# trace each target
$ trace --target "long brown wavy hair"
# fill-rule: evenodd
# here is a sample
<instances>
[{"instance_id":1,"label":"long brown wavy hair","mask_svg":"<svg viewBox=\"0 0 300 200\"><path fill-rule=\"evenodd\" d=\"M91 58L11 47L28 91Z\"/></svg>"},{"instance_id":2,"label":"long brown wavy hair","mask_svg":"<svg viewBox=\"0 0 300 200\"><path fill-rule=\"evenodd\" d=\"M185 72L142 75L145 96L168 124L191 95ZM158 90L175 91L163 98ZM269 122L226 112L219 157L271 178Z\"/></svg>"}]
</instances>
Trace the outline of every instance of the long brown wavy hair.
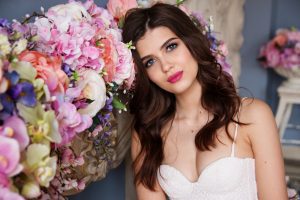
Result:
<instances>
[{"instance_id":1,"label":"long brown wavy hair","mask_svg":"<svg viewBox=\"0 0 300 200\"><path fill-rule=\"evenodd\" d=\"M198 63L198 70L197 79L202 87L202 93L201 104L208 112L213 114L213 119L204 126L197 134L195 138L195 145L199 151L209 150L215 146L215 141L217 130L224 126L228 137L232 139L229 133L228 129L230 122L235 122L241 124L234 119L238 111L241 102L234 85L232 77L224 71L213 55L210 49L211 45L206 35L203 34L203 27L193 22L188 15L175 6L167 4L159 3L149 8L134 8L127 12L123 28L123 36L124 42L128 42L132 41L134 45L145 35L146 31L154 28L163 26L168 28L182 40ZM135 93L133 98L130 103L130 110L134 117L133 127L136 131L141 145L141 150L133 163L135 171L135 184L141 183L149 189L154 190L157 175L157 171L164 158L163 147L163 140L161 134L162 129L166 124L174 119L176 110L176 100L174 95L160 88L149 79L145 68L137 51L132 49L132 52L137 71Z\"/></svg>"}]
</instances>

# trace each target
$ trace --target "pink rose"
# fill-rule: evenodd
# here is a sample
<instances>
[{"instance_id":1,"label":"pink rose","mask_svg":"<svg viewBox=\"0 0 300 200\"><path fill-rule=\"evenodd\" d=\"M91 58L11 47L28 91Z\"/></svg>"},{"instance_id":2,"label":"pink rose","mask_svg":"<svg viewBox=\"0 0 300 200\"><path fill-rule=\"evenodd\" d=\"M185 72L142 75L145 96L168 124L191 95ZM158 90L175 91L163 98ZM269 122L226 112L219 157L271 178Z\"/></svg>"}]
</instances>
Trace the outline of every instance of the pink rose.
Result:
<instances>
[{"instance_id":1,"label":"pink rose","mask_svg":"<svg viewBox=\"0 0 300 200\"><path fill-rule=\"evenodd\" d=\"M138 5L136 1L137 0L109 0L107 4L107 8L110 13L117 19L119 19L123 17L129 9L137 7Z\"/></svg>"}]
</instances>

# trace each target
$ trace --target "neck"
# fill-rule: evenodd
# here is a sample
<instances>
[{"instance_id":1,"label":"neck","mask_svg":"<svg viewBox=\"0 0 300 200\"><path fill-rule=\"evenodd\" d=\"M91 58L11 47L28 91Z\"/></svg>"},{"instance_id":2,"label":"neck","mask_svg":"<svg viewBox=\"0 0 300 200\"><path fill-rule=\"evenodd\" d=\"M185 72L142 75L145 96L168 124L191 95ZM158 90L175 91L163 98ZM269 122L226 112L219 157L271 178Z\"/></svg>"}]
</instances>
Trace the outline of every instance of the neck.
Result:
<instances>
[{"instance_id":1,"label":"neck","mask_svg":"<svg viewBox=\"0 0 300 200\"><path fill-rule=\"evenodd\" d=\"M202 89L200 83L196 80L189 89L183 93L176 95L176 107L177 117L180 119L192 119L197 120L203 112L204 110L201 104Z\"/></svg>"}]
</instances>

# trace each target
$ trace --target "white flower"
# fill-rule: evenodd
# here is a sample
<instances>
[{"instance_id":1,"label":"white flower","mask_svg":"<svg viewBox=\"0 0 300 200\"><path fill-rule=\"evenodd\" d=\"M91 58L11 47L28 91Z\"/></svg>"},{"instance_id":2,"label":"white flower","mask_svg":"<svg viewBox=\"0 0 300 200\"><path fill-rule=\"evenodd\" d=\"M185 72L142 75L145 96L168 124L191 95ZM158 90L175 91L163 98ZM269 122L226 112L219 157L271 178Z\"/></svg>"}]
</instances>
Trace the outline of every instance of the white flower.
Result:
<instances>
[{"instance_id":1,"label":"white flower","mask_svg":"<svg viewBox=\"0 0 300 200\"><path fill-rule=\"evenodd\" d=\"M79 72L81 77L79 81L78 86L74 88L69 88L67 91L67 95L71 97L71 98L75 98L78 97L79 93L81 98L85 98L93 101L94 102L88 104L85 108L79 109L78 111L81 115L85 114L91 117L94 117L98 112L101 109L105 106L106 98L106 88L105 83L103 79L98 73L93 70L88 69L88 70L83 71Z\"/></svg>"},{"instance_id":2,"label":"white flower","mask_svg":"<svg viewBox=\"0 0 300 200\"><path fill-rule=\"evenodd\" d=\"M65 4L61 4L50 8L47 13L46 15L49 19L54 21L55 25L59 27L56 28L62 32L66 32L68 29L71 21L80 21L84 18L89 21L91 20L91 17L83 5L82 5L78 2L72 2Z\"/></svg>"},{"instance_id":3,"label":"white flower","mask_svg":"<svg viewBox=\"0 0 300 200\"><path fill-rule=\"evenodd\" d=\"M15 54L19 54L26 49L27 45L27 40L25 39L21 39L19 40L13 44L13 53Z\"/></svg>"},{"instance_id":4,"label":"white flower","mask_svg":"<svg viewBox=\"0 0 300 200\"><path fill-rule=\"evenodd\" d=\"M52 25L51 24L47 18L38 18L34 23L34 24L37 28L37 35L46 41L49 41L51 37L51 31L50 29Z\"/></svg>"},{"instance_id":5,"label":"white flower","mask_svg":"<svg viewBox=\"0 0 300 200\"><path fill-rule=\"evenodd\" d=\"M35 182L32 181L30 182L25 183L25 184L22 189L22 195L27 198L37 198L41 193L39 185Z\"/></svg>"},{"instance_id":6,"label":"white flower","mask_svg":"<svg viewBox=\"0 0 300 200\"><path fill-rule=\"evenodd\" d=\"M11 49L11 48L10 44L6 35L0 34L0 55L5 56L10 53Z\"/></svg>"}]
</instances>

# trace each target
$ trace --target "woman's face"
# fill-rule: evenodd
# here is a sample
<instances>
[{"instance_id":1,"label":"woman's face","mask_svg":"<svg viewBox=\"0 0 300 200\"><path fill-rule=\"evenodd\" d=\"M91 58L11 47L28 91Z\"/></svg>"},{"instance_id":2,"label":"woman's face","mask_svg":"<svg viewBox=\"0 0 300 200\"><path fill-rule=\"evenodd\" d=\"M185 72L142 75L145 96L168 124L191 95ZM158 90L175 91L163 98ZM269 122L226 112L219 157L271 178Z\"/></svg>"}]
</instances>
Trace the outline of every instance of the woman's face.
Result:
<instances>
[{"instance_id":1,"label":"woman's face","mask_svg":"<svg viewBox=\"0 0 300 200\"><path fill-rule=\"evenodd\" d=\"M182 40L172 32L169 28L163 27L158 27L153 29L149 29L141 39L137 42L136 47L139 54L146 69L149 79L161 88L176 95L183 93L189 89L193 84L198 83L196 78L198 70L198 66L197 62L193 57L188 49Z\"/></svg>"}]
</instances>

